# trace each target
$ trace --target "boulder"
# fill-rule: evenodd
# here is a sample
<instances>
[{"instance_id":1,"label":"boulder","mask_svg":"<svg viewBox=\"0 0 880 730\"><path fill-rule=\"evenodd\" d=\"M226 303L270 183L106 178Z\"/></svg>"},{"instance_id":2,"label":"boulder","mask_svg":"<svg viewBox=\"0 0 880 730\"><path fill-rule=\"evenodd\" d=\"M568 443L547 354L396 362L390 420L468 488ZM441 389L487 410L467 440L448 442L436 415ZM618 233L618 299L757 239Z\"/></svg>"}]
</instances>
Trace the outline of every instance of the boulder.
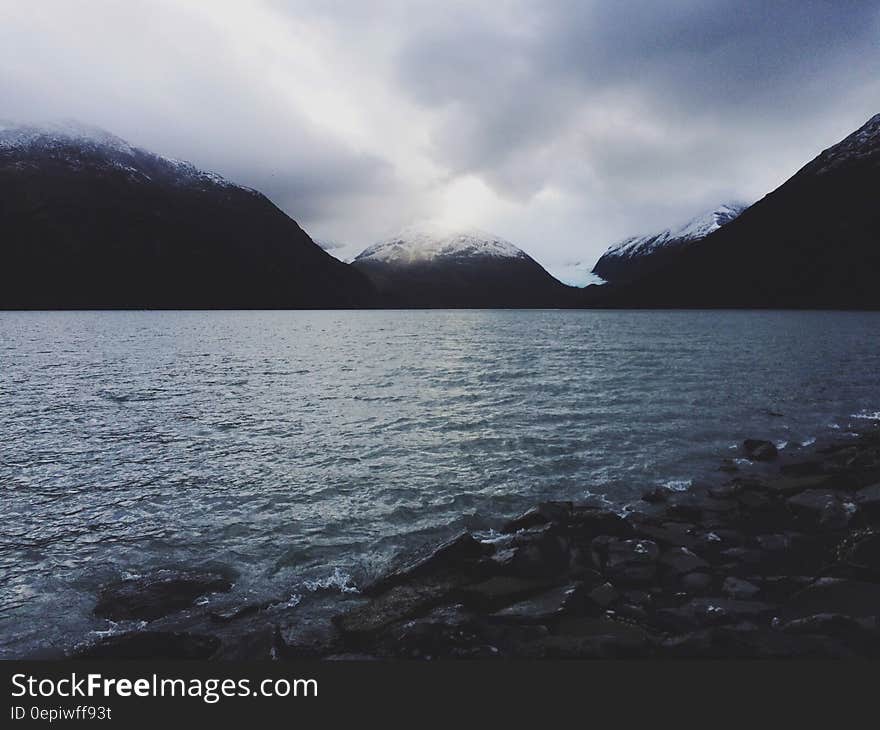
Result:
<instances>
[{"instance_id":1,"label":"boulder","mask_svg":"<svg viewBox=\"0 0 880 730\"><path fill-rule=\"evenodd\" d=\"M708 562L685 547L675 547L667 550L660 556L659 561L666 573L673 576L681 576L687 573L699 570L706 569L710 567Z\"/></svg>"},{"instance_id":2,"label":"boulder","mask_svg":"<svg viewBox=\"0 0 880 730\"><path fill-rule=\"evenodd\" d=\"M542 525L552 522L567 522L573 508L572 502L566 501L548 501L540 504L505 524L500 530L504 533L514 533L524 529Z\"/></svg>"},{"instance_id":3,"label":"boulder","mask_svg":"<svg viewBox=\"0 0 880 730\"><path fill-rule=\"evenodd\" d=\"M845 500L840 492L820 489L810 489L791 497L787 501L788 506L797 517L807 524L821 529L836 530L846 528L857 508L853 501Z\"/></svg>"},{"instance_id":4,"label":"boulder","mask_svg":"<svg viewBox=\"0 0 880 730\"><path fill-rule=\"evenodd\" d=\"M722 592L731 598L739 600L748 600L753 598L759 593L761 589L752 583L746 580L732 576L728 576L722 583Z\"/></svg>"},{"instance_id":5,"label":"boulder","mask_svg":"<svg viewBox=\"0 0 880 730\"><path fill-rule=\"evenodd\" d=\"M593 588L587 595L588 601L601 612L613 604L621 596L611 583L605 582Z\"/></svg>"},{"instance_id":6,"label":"boulder","mask_svg":"<svg viewBox=\"0 0 880 730\"><path fill-rule=\"evenodd\" d=\"M479 559L493 551L492 547L477 540L468 531L463 531L424 553L410 556L399 565L374 582L364 587L362 592L366 595L378 595L394 587L416 579L430 577L435 578L452 574L464 576L475 570Z\"/></svg>"},{"instance_id":7,"label":"boulder","mask_svg":"<svg viewBox=\"0 0 880 730\"><path fill-rule=\"evenodd\" d=\"M149 660L205 660L215 654L222 644L216 636L174 632L144 631L113 636L77 651L75 655L76 659Z\"/></svg>"},{"instance_id":8,"label":"boulder","mask_svg":"<svg viewBox=\"0 0 880 730\"><path fill-rule=\"evenodd\" d=\"M229 591L233 584L226 576L216 572L159 570L148 575L105 585L100 591L94 614L114 621L129 620L142 620L151 621L192 606L200 596Z\"/></svg>"},{"instance_id":9,"label":"boulder","mask_svg":"<svg viewBox=\"0 0 880 730\"><path fill-rule=\"evenodd\" d=\"M583 614L586 597L583 584L568 584L557 587L518 602L494 613L487 618L491 621L502 623L516 623L520 624L543 623L553 621L566 614Z\"/></svg>"},{"instance_id":10,"label":"boulder","mask_svg":"<svg viewBox=\"0 0 880 730\"><path fill-rule=\"evenodd\" d=\"M876 518L880 517L880 483L861 489L854 494L853 500L860 510L870 517Z\"/></svg>"},{"instance_id":11,"label":"boulder","mask_svg":"<svg viewBox=\"0 0 880 730\"><path fill-rule=\"evenodd\" d=\"M492 612L526 598L544 591L558 584L559 580L544 578L529 579L510 576L496 576L484 581L466 586L458 591L457 596L466 607L475 610L487 612Z\"/></svg>"},{"instance_id":12,"label":"boulder","mask_svg":"<svg viewBox=\"0 0 880 730\"><path fill-rule=\"evenodd\" d=\"M655 619L663 627L677 633L711 626L766 619L772 616L777 609L774 605L761 602L740 600L723 597L702 597L692 599L680 607L663 609L656 613Z\"/></svg>"},{"instance_id":13,"label":"boulder","mask_svg":"<svg viewBox=\"0 0 880 730\"><path fill-rule=\"evenodd\" d=\"M341 633L347 637L358 640L369 638L394 623L423 614L449 597L453 587L449 584L431 584L411 583L396 586L365 604L334 617L334 623Z\"/></svg>"},{"instance_id":14,"label":"boulder","mask_svg":"<svg viewBox=\"0 0 880 730\"><path fill-rule=\"evenodd\" d=\"M743 449L745 454L751 459L757 461L771 461L776 459L778 455L778 451L775 445L770 441L754 439L746 439L743 443Z\"/></svg>"},{"instance_id":15,"label":"boulder","mask_svg":"<svg viewBox=\"0 0 880 730\"><path fill-rule=\"evenodd\" d=\"M782 607L780 615L783 620L789 621L818 614L843 614L855 618L870 617L880 614L880 584L849 580L829 579L820 579L804 589L794 594Z\"/></svg>"}]
</instances>

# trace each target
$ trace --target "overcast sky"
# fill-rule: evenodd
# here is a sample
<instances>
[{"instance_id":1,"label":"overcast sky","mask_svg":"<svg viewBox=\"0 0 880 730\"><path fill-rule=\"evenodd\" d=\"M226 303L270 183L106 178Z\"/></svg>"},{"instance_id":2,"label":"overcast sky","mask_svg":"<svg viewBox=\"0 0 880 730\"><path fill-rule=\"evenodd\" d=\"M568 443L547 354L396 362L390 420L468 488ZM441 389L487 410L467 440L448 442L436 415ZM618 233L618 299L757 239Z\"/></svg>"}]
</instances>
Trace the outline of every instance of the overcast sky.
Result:
<instances>
[{"instance_id":1,"label":"overcast sky","mask_svg":"<svg viewBox=\"0 0 880 730\"><path fill-rule=\"evenodd\" d=\"M576 260L592 264L609 244L625 236L667 227L726 200L754 201L786 179L813 156L880 112L880 2L797 0L533 0L437 1L355 0L125 0L0 0L0 117L36 121L71 117L103 127L140 146L191 162L263 191L319 240L337 242L343 258L404 227L425 220L484 229L508 238L560 275Z\"/></svg>"}]
</instances>

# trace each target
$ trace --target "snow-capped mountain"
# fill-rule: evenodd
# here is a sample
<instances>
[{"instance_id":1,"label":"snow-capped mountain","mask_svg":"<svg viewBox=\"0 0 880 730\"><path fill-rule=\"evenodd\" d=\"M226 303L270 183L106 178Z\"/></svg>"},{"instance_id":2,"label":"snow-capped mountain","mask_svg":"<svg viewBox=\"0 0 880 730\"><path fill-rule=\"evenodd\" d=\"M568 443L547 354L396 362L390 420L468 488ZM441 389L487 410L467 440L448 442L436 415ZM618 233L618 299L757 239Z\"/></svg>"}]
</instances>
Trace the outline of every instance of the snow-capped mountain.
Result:
<instances>
[{"instance_id":1,"label":"snow-capped mountain","mask_svg":"<svg viewBox=\"0 0 880 730\"><path fill-rule=\"evenodd\" d=\"M369 247L356 257L355 261L372 261L392 265L406 265L429 262L438 259L465 258L529 258L523 251L504 239L476 229L458 231L434 227L421 226L410 228L393 237Z\"/></svg>"},{"instance_id":2,"label":"snow-capped mountain","mask_svg":"<svg viewBox=\"0 0 880 730\"><path fill-rule=\"evenodd\" d=\"M479 230L454 230L433 226L417 226L367 248L353 260L353 266L367 274L390 306L447 307L490 307L562 306L570 295L569 288L555 279L526 253L505 239Z\"/></svg>"},{"instance_id":3,"label":"snow-capped mountain","mask_svg":"<svg viewBox=\"0 0 880 730\"><path fill-rule=\"evenodd\" d=\"M261 194L187 163L141 149L104 130L70 121L42 126L7 124L0 124L0 202L0 307L319 307L356 306L370 302L375 293L364 276L320 250L299 226Z\"/></svg>"},{"instance_id":4,"label":"snow-capped mountain","mask_svg":"<svg viewBox=\"0 0 880 730\"><path fill-rule=\"evenodd\" d=\"M169 182L184 186L211 186L232 187L254 193L252 189L232 183L218 174L201 170L189 162L159 155L133 146L123 139L101 128L71 120L52 122L42 125L18 125L0 119L0 156L17 158L18 169L37 168L50 160L57 163L64 163L80 169L117 170L144 181L149 181L158 176Z\"/></svg>"},{"instance_id":5,"label":"snow-capped mountain","mask_svg":"<svg viewBox=\"0 0 880 730\"><path fill-rule=\"evenodd\" d=\"M592 303L604 306L773 307L845 308L880 309L880 206L877 201L877 191L880 186L880 115L875 115L857 130L816 157L783 184L697 245L687 246L662 269L627 285L588 294Z\"/></svg>"},{"instance_id":6,"label":"snow-capped mountain","mask_svg":"<svg viewBox=\"0 0 880 730\"><path fill-rule=\"evenodd\" d=\"M609 247L593 268L592 273L606 280L614 282L631 281L656 270L667 263L671 252L703 239L738 217L748 206L742 202L724 204L691 219L683 225L652 234L631 237Z\"/></svg>"}]
</instances>

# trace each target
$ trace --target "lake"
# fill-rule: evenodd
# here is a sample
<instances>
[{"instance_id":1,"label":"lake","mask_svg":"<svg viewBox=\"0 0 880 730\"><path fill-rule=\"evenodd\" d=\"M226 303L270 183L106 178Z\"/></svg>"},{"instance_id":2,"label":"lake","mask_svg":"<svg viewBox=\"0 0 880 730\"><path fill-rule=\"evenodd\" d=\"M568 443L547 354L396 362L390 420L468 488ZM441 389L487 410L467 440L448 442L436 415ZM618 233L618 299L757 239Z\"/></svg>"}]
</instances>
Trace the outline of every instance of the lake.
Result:
<instances>
[{"instance_id":1,"label":"lake","mask_svg":"<svg viewBox=\"0 0 880 730\"><path fill-rule=\"evenodd\" d=\"M880 415L880 313L741 311L289 311L281 312L0 312L0 488L4 497L0 535L0 657L18 657L71 646L109 628L90 614L100 583L160 567L223 567L236 573L236 596L283 596L307 614L311 595L347 592L379 572L398 552L446 537L462 527L484 532L542 499L599 496L622 509L651 487L718 479L722 456L738 457L737 444L745 437L772 438L783 449L796 450Z\"/></svg>"}]
</instances>

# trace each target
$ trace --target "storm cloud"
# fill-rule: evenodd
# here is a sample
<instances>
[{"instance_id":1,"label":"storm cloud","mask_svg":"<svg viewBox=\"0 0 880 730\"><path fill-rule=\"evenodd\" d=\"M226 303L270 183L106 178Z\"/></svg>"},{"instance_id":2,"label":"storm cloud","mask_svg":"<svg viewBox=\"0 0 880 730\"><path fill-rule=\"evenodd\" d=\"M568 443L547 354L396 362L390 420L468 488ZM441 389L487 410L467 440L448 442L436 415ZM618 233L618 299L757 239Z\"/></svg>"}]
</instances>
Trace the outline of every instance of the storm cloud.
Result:
<instances>
[{"instance_id":1,"label":"storm cloud","mask_svg":"<svg viewBox=\"0 0 880 730\"><path fill-rule=\"evenodd\" d=\"M788 177L806 161L880 111L880 2L652 0L587 1L353 2L198 2L151 0L23 3L0 0L0 117L34 121L71 117L102 126L139 145L181 158L263 191L318 239L342 243L333 252L345 257L402 227L426 219L487 229L511 239L555 272L577 261L592 263L616 239L677 223L725 200L756 200Z\"/></svg>"}]
</instances>

